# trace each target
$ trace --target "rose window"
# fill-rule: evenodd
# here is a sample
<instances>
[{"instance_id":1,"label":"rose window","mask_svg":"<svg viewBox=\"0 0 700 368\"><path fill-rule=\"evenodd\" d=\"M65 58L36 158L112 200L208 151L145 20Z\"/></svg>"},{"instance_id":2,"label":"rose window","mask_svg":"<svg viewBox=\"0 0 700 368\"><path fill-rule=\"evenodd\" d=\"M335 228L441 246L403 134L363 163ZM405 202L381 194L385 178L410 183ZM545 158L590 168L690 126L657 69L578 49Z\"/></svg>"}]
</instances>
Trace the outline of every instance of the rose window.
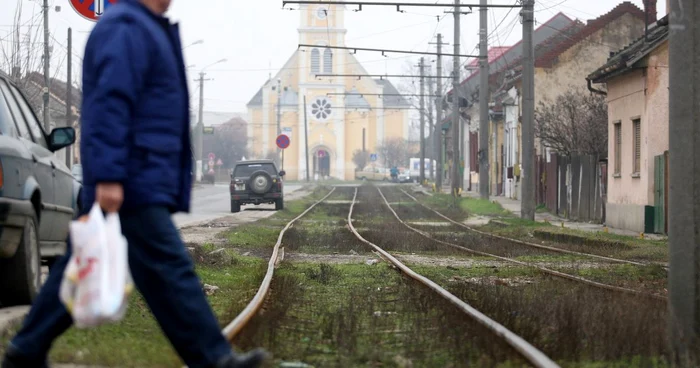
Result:
<instances>
[{"instance_id":1,"label":"rose window","mask_svg":"<svg viewBox=\"0 0 700 368\"><path fill-rule=\"evenodd\" d=\"M319 98L311 104L311 113L315 116L317 120L326 120L331 114L331 103L325 98Z\"/></svg>"}]
</instances>

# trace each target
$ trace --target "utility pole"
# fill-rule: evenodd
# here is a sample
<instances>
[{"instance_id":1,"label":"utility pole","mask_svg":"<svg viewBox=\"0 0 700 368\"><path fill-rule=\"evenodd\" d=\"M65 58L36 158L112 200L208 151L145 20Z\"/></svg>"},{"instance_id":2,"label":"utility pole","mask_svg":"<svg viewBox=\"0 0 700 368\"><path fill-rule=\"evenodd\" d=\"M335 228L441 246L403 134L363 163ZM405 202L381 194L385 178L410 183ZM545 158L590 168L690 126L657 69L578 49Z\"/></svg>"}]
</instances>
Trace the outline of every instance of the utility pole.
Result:
<instances>
[{"instance_id":1,"label":"utility pole","mask_svg":"<svg viewBox=\"0 0 700 368\"><path fill-rule=\"evenodd\" d=\"M72 30L69 26L68 30L67 45L67 77L66 86L67 90L66 99L66 127L73 127L72 106ZM67 167L71 168L72 159L71 146L67 146L65 154L66 154L65 161Z\"/></svg>"},{"instance_id":2,"label":"utility pole","mask_svg":"<svg viewBox=\"0 0 700 368\"><path fill-rule=\"evenodd\" d=\"M426 155L429 160L430 164L427 166L431 168L429 174L429 178L434 181L435 179L435 170L433 162L437 159L435 159L434 138L432 141L426 137ZM435 102L432 98L427 100L428 110L428 116L427 123L428 132L430 133L435 131L434 128L435 124L433 112L435 106ZM427 79L429 94L435 93L433 84L434 79L430 78L432 79ZM432 72L432 68L429 68L428 73Z\"/></svg>"},{"instance_id":3,"label":"utility pole","mask_svg":"<svg viewBox=\"0 0 700 368\"><path fill-rule=\"evenodd\" d=\"M437 99L436 120L434 132L436 169L436 189L439 194L442 191L443 179L443 168L444 164L443 159L442 122L442 106L443 100L442 95L443 91L442 80L442 44L442 34L438 32L437 39L437 73L436 77L437 81L437 88L436 95L438 95Z\"/></svg>"},{"instance_id":4,"label":"utility pole","mask_svg":"<svg viewBox=\"0 0 700 368\"><path fill-rule=\"evenodd\" d=\"M308 130L307 108L306 97L304 94L303 98L304 112L304 119L305 141L305 159L306 177L306 181L309 182L310 181L309 162L309 153Z\"/></svg>"},{"instance_id":5,"label":"utility pole","mask_svg":"<svg viewBox=\"0 0 700 368\"><path fill-rule=\"evenodd\" d=\"M278 78L277 83L277 135L278 137L281 133L281 98L282 94L281 87L281 79ZM281 153L282 155L282 150L278 147L277 150L277 156L279 160Z\"/></svg>"},{"instance_id":6,"label":"utility pole","mask_svg":"<svg viewBox=\"0 0 700 368\"><path fill-rule=\"evenodd\" d=\"M479 97L480 113L479 144L480 148L479 153L479 192L482 199L489 199L490 187L489 146L489 128L490 124L489 117L489 101L490 97L489 74L488 45L488 9L482 5L487 5L487 0L480 0L481 5L480 12L480 80Z\"/></svg>"},{"instance_id":7,"label":"utility pole","mask_svg":"<svg viewBox=\"0 0 700 368\"><path fill-rule=\"evenodd\" d=\"M523 179L522 188L521 217L524 219L535 220L535 173L534 160L535 156L534 151L534 55L533 40L534 18L534 6L535 0L523 0L524 6L522 10L523 24L523 71L522 73L523 97L522 140L522 146L523 166L522 175Z\"/></svg>"},{"instance_id":8,"label":"utility pole","mask_svg":"<svg viewBox=\"0 0 700 368\"><path fill-rule=\"evenodd\" d=\"M700 150L700 107L697 103L700 94L699 85L700 29L697 25L700 10L695 0L678 0L670 2L670 40L669 63L669 145L670 149L669 170L669 244L670 248L669 287L669 328L673 362L675 366L686 367L697 366L700 362L700 234L700 204L696 194L700 185L700 174L698 170Z\"/></svg>"},{"instance_id":9,"label":"utility pole","mask_svg":"<svg viewBox=\"0 0 700 368\"><path fill-rule=\"evenodd\" d=\"M452 127L453 141L452 194L457 196L462 185L463 176L460 173L461 160L460 145L460 136L461 132L460 121L460 100L459 96L460 78L460 60L459 56L460 49L461 23L460 0L455 0L454 19L454 46L453 67L453 90Z\"/></svg>"},{"instance_id":10,"label":"utility pole","mask_svg":"<svg viewBox=\"0 0 700 368\"><path fill-rule=\"evenodd\" d=\"M425 67L424 62L424 58L421 58L419 66L420 74L420 119L420 165L419 178L421 186L425 181L425 147L426 143L425 136L425 96L424 98L425 90L425 86L424 71Z\"/></svg>"},{"instance_id":11,"label":"utility pole","mask_svg":"<svg viewBox=\"0 0 700 368\"><path fill-rule=\"evenodd\" d=\"M196 145L195 152L195 156L197 168L196 177L197 181L201 181L203 170L203 141L204 127L203 122L204 86L204 82L210 79L204 79L205 73L200 71L200 78L198 79L200 92L199 97L199 114L198 123L195 130L196 132L196 137L195 141Z\"/></svg>"},{"instance_id":12,"label":"utility pole","mask_svg":"<svg viewBox=\"0 0 700 368\"><path fill-rule=\"evenodd\" d=\"M50 86L50 61L49 38L49 9L48 0L43 0L43 12L44 34L44 83L45 83L43 91L43 117L45 130L49 132L51 128L50 119L50 94L49 90Z\"/></svg>"}]
</instances>

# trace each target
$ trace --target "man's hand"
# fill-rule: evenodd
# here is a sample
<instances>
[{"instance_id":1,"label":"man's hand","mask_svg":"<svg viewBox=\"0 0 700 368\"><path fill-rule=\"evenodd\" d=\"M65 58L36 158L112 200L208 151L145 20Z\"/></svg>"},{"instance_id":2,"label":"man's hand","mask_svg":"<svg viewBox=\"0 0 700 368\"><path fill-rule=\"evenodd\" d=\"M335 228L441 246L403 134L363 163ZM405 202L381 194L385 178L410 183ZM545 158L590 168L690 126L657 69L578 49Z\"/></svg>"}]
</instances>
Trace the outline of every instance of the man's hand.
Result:
<instances>
[{"instance_id":1,"label":"man's hand","mask_svg":"<svg viewBox=\"0 0 700 368\"><path fill-rule=\"evenodd\" d=\"M124 196L122 183L98 183L96 189L96 201L105 212L110 213L118 212L123 202Z\"/></svg>"}]
</instances>

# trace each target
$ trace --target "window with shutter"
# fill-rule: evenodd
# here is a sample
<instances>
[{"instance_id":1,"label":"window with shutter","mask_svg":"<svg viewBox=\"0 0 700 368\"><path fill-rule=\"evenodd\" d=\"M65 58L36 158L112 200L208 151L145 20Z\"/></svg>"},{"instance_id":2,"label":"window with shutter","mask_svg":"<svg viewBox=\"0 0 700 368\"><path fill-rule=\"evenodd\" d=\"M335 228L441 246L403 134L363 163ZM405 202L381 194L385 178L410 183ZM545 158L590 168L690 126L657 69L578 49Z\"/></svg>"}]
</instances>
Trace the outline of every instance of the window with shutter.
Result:
<instances>
[{"instance_id":1,"label":"window with shutter","mask_svg":"<svg viewBox=\"0 0 700 368\"><path fill-rule=\"evenodd\" d=\"M311 52L311 73L314 74L320 73L320 53L318 49L314 48Z\"/></svg>"},{"instance_id":2,"label":"window with shutter","mask_svg":"<svg viewBox=\"0 0 700 368\"><path fill-rule=\"evenodd\" d=\"M328 74L333 72L332 71L333 67L332 58L332 53L331 49L326 49L324 52L324 73Z\"/></svg>"},{"instance_id":3,"label":"window with shutter","mask_svg":"<svg viewBox=\"0 0 700 368\"><path fill-rule=\"evenodd\" d=\"M634 149L633 156L633 164L634 162L633 170L633 174L640 174L641 150L641 121L638 119L633 120L633 121L633 151Z\"/></svg>"},{"instance_id":4,"label":"window with shutter","mask_svg":"<svg viewBox=\"0 0 700 368\"><path fill-rule=\"evenodd\" d=\"M621 172L621 145L622 141L621 134L621 124L622 123L618 122L614 124L614 161L614 174L619 175Z\"/></svg>"}]
</instances>

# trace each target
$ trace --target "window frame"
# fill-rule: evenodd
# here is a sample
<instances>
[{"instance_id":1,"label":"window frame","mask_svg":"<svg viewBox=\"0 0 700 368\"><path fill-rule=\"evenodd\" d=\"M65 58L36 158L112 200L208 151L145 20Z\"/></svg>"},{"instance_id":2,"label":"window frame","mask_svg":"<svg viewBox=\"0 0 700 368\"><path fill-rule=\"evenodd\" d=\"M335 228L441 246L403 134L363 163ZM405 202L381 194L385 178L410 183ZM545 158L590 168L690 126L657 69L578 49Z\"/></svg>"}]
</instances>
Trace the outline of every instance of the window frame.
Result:
<instances>
[{"instance_id":1,"label":"window frame","mask_svg":"<svg viewBox=\"0 0 700 368\"><path fill-rule=\"evenodd\" d=\"M631 119L632 121L632 178L639 178L641 171L641 131L641 117L635 117Z\"/></svg>"},{"instance_id":2,"label":"window frame","mask_svg":"<svg viewBox=\"0 0 700 368\"><path fill-rule=\"evenodd\" d=\"M322 57L324 73L329 74L333 72L333 53L331 49L330 48L326 48L323 53L323 57Z\"/></svg>"},{"instance_id":3,"label":"window frame","mask_svg":"<svg viewBox=\"0 0 700 368\"><path fill-rule=\"evenodd\" d=\"M23 114L21 112L21 108L17 104L12 93L11 84L4 81L0 85L0 96L2 96L4 102L8 109L15 128L16 136L29 142L34 142L33 137L28 124L24 120Z\"/></svg>"},{"instance_id":4,"label":"window frame","mask_svg":"<svg viewBox=\"0 0 700 368\"><path fill-rule=\"evenodd\" d=\"M317 74L321 72L321 54L318 48L314 48L311 50L310 65L311 74Z\"/></svg>"},{"instance_id":5,"label":"window frame","mask_svg":"<svg viewBox=\"0 0 700 368\"><path fill-rule=\"evenodd\" d=\"M622 167L622 122L618 120L613 123L614 131L614 168L613 177L621 177Z\"/></svg>"},{"instance_id":6,"label":"window frame","mask_svg":"<svg viewBox=\"0 0 700 368\"><path fill-rule=\"evenodd\" d=\"M10 89L14 95L15 100L20 109L21 114L22 114L26 124L29 129L32 136L32 140L37 144L48 149L48 142L47 134L35 113L23 94L16 86L10 85Z\"/></svg>"}]
</instances>

